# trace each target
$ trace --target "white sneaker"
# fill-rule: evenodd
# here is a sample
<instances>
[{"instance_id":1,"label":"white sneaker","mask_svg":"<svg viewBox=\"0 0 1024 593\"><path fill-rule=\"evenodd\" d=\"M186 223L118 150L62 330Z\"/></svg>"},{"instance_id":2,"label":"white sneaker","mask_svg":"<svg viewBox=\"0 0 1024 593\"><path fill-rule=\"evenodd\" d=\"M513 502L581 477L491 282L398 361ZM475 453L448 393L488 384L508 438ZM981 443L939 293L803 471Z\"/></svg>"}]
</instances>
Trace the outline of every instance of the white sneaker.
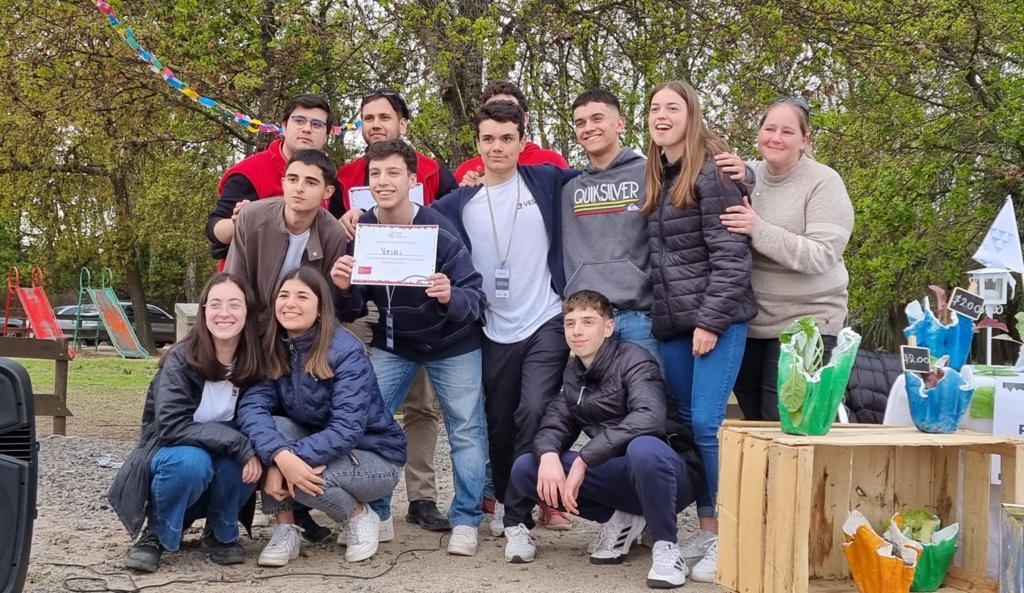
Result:
<instances>
[{"instance_id":1,"label":"white sneaker","mask_svg":"<svg viewBox=\"0 0 1024 593\"><path fill-rule=\"evenodd\" d=\"M616 510L608 521L603 524L594 544L590 559L591 564L614 564L621 563L629 551L632 544L640 535L646 524L644 517Z\"/></svg>"},{"instance_id":2,"label":"white sneaker","mask_svg":"<svg viewBox=\"0 0 1024 593\"><path fill-rule=\"evenodd\" d=\"M463 556L473 556L476 554L478 545L477 536L477 530L470 526L466 525L455 525L452 530L447 549L448 554Z\"/></svg>"},{"instance_id":3,"label":"white sneaker","mask_svg":"<svg viewBox=\"0 0 1024 593\"><path fill-rule=\"evenodd\" d=\"M270 525L270 519L267 515L262 512L262 510L258 505L254 512L252 523L252 527L265 527Z\"/></svg>"},{"instance_id":4,"label":"white sneaker","mask_svg":"<svg viewBox=\"0 0 1024 593\"><path fill-rule=\"evenodd\" d=\"M698 582L702 582L711 583L715 582L717 563L718 540L717 536L706 552L704 556L692 569L690 573L691 579Z\"/></svg>"},{"instance_id":5,"label":"white sneaker","mask_svg":"<svg viewBox=\"0 0 1024 593\"><path fill-rule=\"evenodd\" d=\"M704 557L708 549L714 541L717 541L717 534L701 530L680 544L679 543L680 553L684 561L688 567L692 567Z\"/></svg>"},{"instance_id":6,"label":"white sneaker","mask_svg":"<svg viewBox=\"0 0 1024 593\"><path fill-rule=\"evenodd\" d=\"M348 525L347 546L345 557L346 561L353 563L365 560L373 556L377 551L379 543L379 531L381 522L379 516L366 504L363 513L350 518Z\"/></svg>"},{"instance_id":7,"label":"white sneaker","mask_svg":"<svg viewBox=\"0 0 1024 593\"><path fill-rule=\"evenodd\" d=\"M529 530L521 522L519 525L505 528L504 533L507 541L505 547L505 558L507 562L514 563L528 563L534 561L536 549L532 541Z\"/></svg>"},{"instance_id":8,"label":"white sneaker","mask_svg":"<svg viewBox=\"0 0 1024 593\"><path fill-rule=\"evenodd\" d=\"M505 530L503 522L503 505L500 503L495 503L495 510L493 516L490 521L489 526L491 534L495 537L501 537Z\"/></svg>"},{"instance_id":9,"label":"white sneaker","mask_svg":"<svg viewBox=\"0 0 1024 593\"><path fill-rule=\"evenodd\" d=\"M393 515L385 520L381 520L378 531L378 542L383 543L392 541L395 538ZM339 533L336 543L342 546L347 546L348 542L348 530L347 525L338 524Z\"/></svg>"},{"instance_id":10,"label":"white sneaker","mask_svg":"<svg viewBox=\"0 0 1024 593\"><path fill-rule=\"evenodd\" d=\"M291 560L297 558L300 552L300 544L302 529L295 524L278 524L274 529L271 538L262 551L258 559L258 565L270 567L283 567Z\"/></svg>"},{"instance_id":11,"label":"white sneaker","mask_svg":"<svg viewBox=\"0 0 1024 593\"><path fill-rule=\"evenodd\" d=\"M679 546L675 543L661 540L654 543L652 550L652 565L647 576L647 586L653 588L669 588L680 587L685 583L688 572L688 568L681 556Z\"/></svg>"}]
</instances>

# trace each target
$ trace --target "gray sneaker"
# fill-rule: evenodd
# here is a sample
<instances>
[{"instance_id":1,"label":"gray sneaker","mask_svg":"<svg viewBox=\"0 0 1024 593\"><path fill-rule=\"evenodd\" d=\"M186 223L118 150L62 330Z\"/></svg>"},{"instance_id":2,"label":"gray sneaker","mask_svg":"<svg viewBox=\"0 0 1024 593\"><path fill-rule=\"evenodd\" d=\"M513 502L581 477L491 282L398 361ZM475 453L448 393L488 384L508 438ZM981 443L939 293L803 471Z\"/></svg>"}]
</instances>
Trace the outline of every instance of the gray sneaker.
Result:
<instances>
[{"instance_id":1,"label":"gray sneaker","mask_svg":"<svg viewBox=\"0 0 1024 593\"><path fill-rule=\"evenodd\" d=\"M713 542L717 541L717 534L700 530L688 539L679 544L680 553L684 561L688 567L692 567L702 559Z\"/></svg>"},{"instance_id":2,"label":"gray sneaker","mask_svg":"<svg viewBox=\"0 0 1024 593\"><path fill-rule=\"evenodd\" d=\"M718 540L717 536L706 552L703 558L693 566L690 574L692 581L711 583L715 582L717 563Z\"/></svg>"},{"instance_id":3,"label":"gray sneaker","mask_svg":"<svg viewBox=\"0 0 1024 593\"><path fill-rule=\"evenodd\" d=\"M665 541L655 541L652 550L652 565L647 576L647 586L653 588L673 588L682 586L685 582L689 569L680 556L680 548L676 543Z\"/></svg>"},{"instance_id":4,"label":"gray sneaker","mask_svg":"<svg viewBox=\"0 0 1024 593\"><path fill-rule=\"evenodd\" d=\"M270 540L261 553L258 559L258 565L270 567L283 567L291 560L297 558L300 552L300 544L302 529L295 524L278 524L275 528Z\"/></svg>"},{"instance_id":5,"label":"gray sneaker","mask_svg":"<svg viewBox=\"0 0 1024 593\"><path fill-rule=\"evenodd\" d=\"M643 516L635 515L616 510L608 521L603 524L595 542L590 557L590 563L595 564L614 564L621 563L629 551L630 547L644 529L646 522Z\"/></svg>"}]
</instances>

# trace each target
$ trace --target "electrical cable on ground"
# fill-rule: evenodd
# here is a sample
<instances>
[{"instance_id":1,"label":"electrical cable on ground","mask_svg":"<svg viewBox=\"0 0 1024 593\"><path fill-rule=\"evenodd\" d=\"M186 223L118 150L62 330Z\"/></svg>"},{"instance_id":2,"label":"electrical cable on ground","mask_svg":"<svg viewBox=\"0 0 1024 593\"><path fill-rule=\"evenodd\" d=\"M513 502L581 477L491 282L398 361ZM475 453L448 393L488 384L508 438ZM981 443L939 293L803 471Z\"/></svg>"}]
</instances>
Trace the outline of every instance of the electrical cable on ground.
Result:
<instances>
[{"instance_id":1,"label":"electrical cable on ground","mask_svg":"<svg viewBox=\"0 0 1024 593\"><path fill-rule=\"evenodd\" d=\"M309 572L311 571L256 574L238 578L219 578L175 579L161 583L137 585L132 574L127 572L100 572L91 566L71 563L44 562L45 565L79 568L91 571L97 576L75 576L64 578L63 587L72 593L139 593L143 591L165 587L176 584L237 584L285 578L317 577L322 578L341 578L357 580L374 580L384 576L393 570L404 556L417 552L434 552L443 549L444 538L449 534L443 534L439 539L438 548L415 548L404 550L396 555L384 570L376 574L368 575L345 573ZM131 585L131 588L114 587L106 577L125 577Z\"/></svg>"}]
</instances>

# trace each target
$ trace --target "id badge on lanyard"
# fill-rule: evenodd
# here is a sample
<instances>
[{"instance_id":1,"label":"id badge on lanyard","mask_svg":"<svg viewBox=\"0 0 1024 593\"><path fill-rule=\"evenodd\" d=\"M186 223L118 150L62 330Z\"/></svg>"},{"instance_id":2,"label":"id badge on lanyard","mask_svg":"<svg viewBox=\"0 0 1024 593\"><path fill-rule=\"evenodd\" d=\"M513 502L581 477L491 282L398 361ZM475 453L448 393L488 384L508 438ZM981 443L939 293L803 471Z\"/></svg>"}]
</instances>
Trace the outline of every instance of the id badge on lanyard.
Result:
<instances>
[{"instance_id":1,"label":"id badge on lanyard","mask_svg":"<svg viewBox=\"0 0 1024 593\"><path fill-rule=\"evenodd\" d=\"M394 318L389 307L385 314L386 345L386 349L390 351L394 351Z\"/></svg>"},{"instance_id":2,"label":"id badge on lanyard","mask_svg":"<svg viewBox=\"0 0 1024 593\"><path fill-rule=\"evenodd\" d=\"M511 297L510 274L510 270L506 268L496 267L495 270L495 298L503 299L507 299Z\"/></svg>"}]
</instances>

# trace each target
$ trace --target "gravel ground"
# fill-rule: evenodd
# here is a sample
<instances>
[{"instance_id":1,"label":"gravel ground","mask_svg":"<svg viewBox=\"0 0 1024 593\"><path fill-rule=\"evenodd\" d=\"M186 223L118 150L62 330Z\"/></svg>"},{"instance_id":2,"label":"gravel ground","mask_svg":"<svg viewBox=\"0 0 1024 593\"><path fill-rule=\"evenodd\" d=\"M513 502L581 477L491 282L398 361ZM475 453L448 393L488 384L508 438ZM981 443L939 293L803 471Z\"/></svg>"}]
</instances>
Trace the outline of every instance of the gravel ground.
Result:
<instances>
[{"instance_id":1,"label":"gravel ground","mask_svg":"<svg viewBox=\"0 0 1024 593\"><path fill-rule=\"evenodd\" d=\"M301 591L331 593L340 589L359 592L478 592L549 591L591 593L602 591L649 591L644 584L650 560L649 549L636 547L622 565L595 566L588 563L586 548L597 532L597 525L576 518L573 529L567 532L535 531L538 559L530 565L509 565L503 559L503 539L493 537L482 527L478 554L472 558L449 557L440 538L402 520L406 506L404 482L395 490L396 540L382 545L375 558L357 565L344 562L343 549L330 538L328 543L303 545L302 556L283 569L258 568L254 560L270 535L271 527L256 527L252 539L242 536L248 559L244 565L224 568L210 563L197 547L201 527L193 527L186 535L181 553L165 553L161 570L153 575L128 574L121 561L129 543L127 534L105 500L105 494L119 464L134 444L129 441L91 436L79 437L40 436L40 471L37 519L35 523L31 562L24 590L29 593L54 593L60 591L160 591L218 593ZM438 447L437 470L443 508L452 495L451 466L444 437ZM692 508L680 516L680 537L697 528ZM725 591L717 586L690 582L681 590L695 593ZM295 573L327 573L344 576L301 576ZM330 524L330 519L317 513L320 524Z\"/></svg>"}]
</instances>

